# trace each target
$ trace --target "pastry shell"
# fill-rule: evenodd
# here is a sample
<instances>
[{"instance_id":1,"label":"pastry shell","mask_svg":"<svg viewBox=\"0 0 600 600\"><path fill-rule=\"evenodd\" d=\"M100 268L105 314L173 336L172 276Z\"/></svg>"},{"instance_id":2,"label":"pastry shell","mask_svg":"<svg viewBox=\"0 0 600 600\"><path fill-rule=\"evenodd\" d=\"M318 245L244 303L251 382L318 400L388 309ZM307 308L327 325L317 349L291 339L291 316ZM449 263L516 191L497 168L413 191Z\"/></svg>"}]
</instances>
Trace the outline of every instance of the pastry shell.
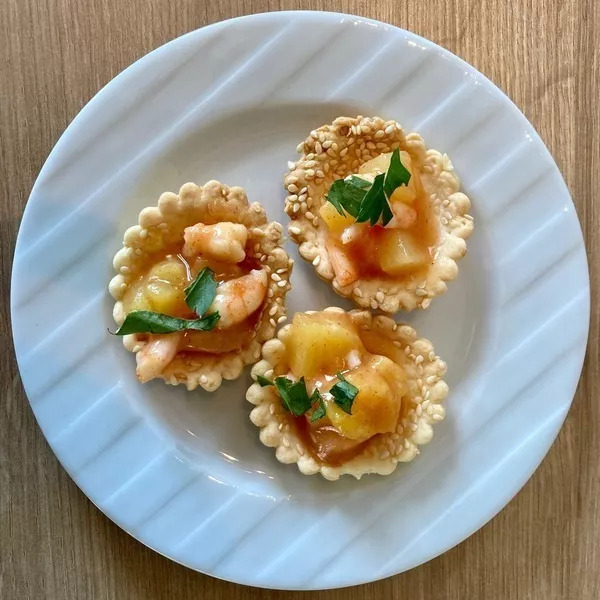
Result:
<instances>
[{"instance_id":1,"label":"pastry shell","mask_svg":"<svg viewBox=\"0 0 600 600\"><path fill-rule=\"evenodd\" d=\"M399 462L408 462L414 459L419 452L419 446L429 442L433 435L432 424L445 418L445 410L442 403L448 392L448 385L441 379L446 370L446 364L436 355L430 340L418 338L415 330L408 325L397 323L388 316L373 316L370 311L355 309L347 313L360 332L368 331L378 334L398 348L407 378L409 391L402 401L402 412L395 432L377 435L370 439L359 454L340 466L325 465L313 457L298 432L294 417L282 407L280 398L274 387L262 387L257 383L252 384L247 393L247 399L254 407L250 414L251 421L260 428L260 440L266 446L275 448L276 459L285 464L296 463L301 473L308 475L319 473L328 480L337 480L341 475L348 474L358 478L369 473L385 475L392 473ZM291 328L288 324L280 330L277 337L267 342L262 348L262 359L251 369L254 380L259 375L271 378L289 371L285 344ZM344 312L341 308L330 307L327 311Z\"/></svg>"},{"instance_id":2,"label":"pastry shell","mask_svg":"<svg viewBox=\"0 0 600 600\"><path fill-rule=\"evenodd\" d=\"M109 290L115 301L113 316L117 325L121 325L126 316L122 300L128 288L148 262L148 257L182 240L184 228L200 222L208 224L226 221L244 224L248 229L247 253L259 260L269 276L267 292L262 312L251 341L238 351L212 355L199 353L197 357L177 355L160 376L171 385L185 384L189 391L199 386L211 392L219 387L223 379L235 379L240 376L245 366L255 362L260 356L262 344L273 337L276 327L286 319L285 296L290 287L289 280L293 264L283 246L282 226L276 222L268 222L264 207L256 202L250 204L242 187L229 187L217 181L210 181L201 187L193 183L185 183L177 194L169 192L161 194L157 206L144 208L139 215L138 223L125 231L123 246L114 257L113 265L118 274L114 276L109 285ZM137 353L145 343L143 334L123 335L123 344L127 350Z\"/></svg>"},{"instance_id":3,"label":"pastry shell","mask_svg":"<svg viewBox=\"0 0 600 600\"><path fill-rule=\"evenodd\" d=\"M292 220L288 227L291 239L299 245L300 256L312 263L319 277L332 283L333 289L341 296L351 298L357 305L390 313L418 308L428 308L433 298L447 291L446 282L456 278L458 271L457 261L466 253L466 240L473 231L473 219L468 213L470 206L469 198L459 190L460 184L449 157L435 150L427 149L421 136L416 133L405 134L401 126L395 121L385 121L378 117L340 117L314 131L296 148L301 155L298 161L289 163L289 171L284 180L287 195L285 209ZM334 181L357 172L360 165L380 154L397 149L408 151L415 167L420 170L423 187L431 202L434 213L439 222L439 242L435 249L433 261L425 276L400 279L380 278L360 279L345 286L340 286L335 276L325 244L328 234L327 226L319 215L319 209L326 201L326 194Z\"/></svg>"}]
</instances>

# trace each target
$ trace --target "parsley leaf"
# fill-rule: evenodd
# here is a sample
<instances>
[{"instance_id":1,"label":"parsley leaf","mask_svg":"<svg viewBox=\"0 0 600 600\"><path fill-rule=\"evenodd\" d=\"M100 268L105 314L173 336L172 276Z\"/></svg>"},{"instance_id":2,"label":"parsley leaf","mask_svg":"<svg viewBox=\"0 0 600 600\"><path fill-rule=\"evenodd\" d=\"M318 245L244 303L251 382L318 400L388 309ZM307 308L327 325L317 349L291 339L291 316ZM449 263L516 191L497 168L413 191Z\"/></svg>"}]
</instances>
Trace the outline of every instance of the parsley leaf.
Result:
<instances>
[{"instance_id":1,"label":"parsley leaf","mask_svg":"<svg viewBox=\"0 0 600 600\"><path fill-rule=\"evenodd\" d=\"M115 333L115 335L124 335L136 333L149 333L162 334L175 332L190 329L202 331L209 331L215 327L220 318L219 313L212 313L201 319L188 320L150 311L140 310L129 312L123 323Z\"/></svg>"},{"instance_id":2,"label":"parsley leaf","mask_svg":"<svg viewBox=\"0 0 600 600\"><path fill-rule=\"evenodd\" d=\"M411 176L410 172L404 166L401 161L399 149L396 149L392 154L389 167L385 177L384 190L388 198L390 197L396 188L402 185L406 185L410 182Z\"/></svg>"},{"instance_id":3,"label":"parsley leaf","mask_svg":"<svg viewBox=\"0 0 600 600\"><path fill-rule=\"evenodd\" d=\"M408 185L411 175L401 162L399 149L395 149L392 154L387 172L376 176L372 185L360 176L353 175L349 178L336 180L332 185L327 195L327 200L332 203L338 212L343 216L347 213L355 217L358 223L369 221L371 226L376 224L381 219L382 225L387 225L393 216L388 200L396 188L402 185Z\"/></svg>"},{"instance_id":4,"label":"parsley leaf","mask_svg":"<svg viewBox=\"0 0 600 600\"><path fill-rule=\"evenodd\" d=\"M341 373L338 373L337 376L340 381L333 386L329 391L334 398L335 403L345 412L352 415L351 411L353 403L359 391L357 387L347 381Z\"/></svg>"},{"instance_id":5,"label":"parsley leaf","mask_svg":"<svg viewBox=\"0 0 600 600\"><path fill-rule=\"evenodd\" d=\"M214 272L209 268L203 268L198 275L192 284L185 289L185 303L200 317L205 313L212 303L215 297L216 293L217 284L214 279Z\"/></svg>"},{"instance_id":6,"label":"parsley leaf","mask_svg":"<svg viewBox=\"0 0 600 600\"><path fill-rule=\"evenodd\" d=\"M281 398L284 408L296 416L301 416L307 413L316 403L316 406L309 420L312 422L325 416L326 410L324 401L318 389L314 390L313 394L309 398L304 377L297 381L293 381L284 376L280 376L275 378L274 382L261 375L257 375L257 381L261 387L275 386Z\"/></svg>"},{"instance_id":7,"label":"parsley leaf","mask_svg":"<svg viewBox=\"0 0 600 600\"><path fill-rule=\"evenodd\" d=\"M316 407L313 412L309 419L311 423L320 419L324 417L326 413L326 407L323 398L320 393L318 389L315 389L310 399L312 404L316 404Z\"/></svg>"},{"instance_id":8,"label":"parsley leaf","mask_svg":"<svg viewBox=\"0 0 600 600\"><path fill-rule=\"evenodd\" d=\"M384 205L389 209L384 192L384 174L378 174L375 178L371 187L367 192L362 201L356 219L358 223L369 221L371 225L375 225L378 221L384 211ZM383 223L385 224L390 221L388 220Z\"/></svg>"},{"instance_id":9,"label":"parsley leaf","mask_svg":"<svg viewBox=\"0 0 600 600\"><path fill-rule=\"evenodd\" d=\"M257 375L257 381L261 387L274 386L273 382L267 378L261 375Z\"/></svg>"},{"instance_id":10,"label":"parsley leaf","mask_svg":"<svg viewBox=\"0 0 600 600\"><path fill-rule=\"evenodd\" d=\"M362 201L366 193L365 188L370 187L370 183L358 177L354 176L349 179L337 179L331 186L326 199L335 207L339 214L343 216L347 213L355 217L357 216Z\"/></svg>"},{"instance_id":11,"label":"parsley leaf","mask_svg":"<svg viewBox=\"0 0 600 600\"><path fill-rule=\"evenodd\" d=\"M284 408L296 416L300 416L306 413L312 406L311 401L308 395L304 377L297 381L292 381L286 377L280 376L275 379L274 384L281 397Z\"/></svg>"}]
</instances>

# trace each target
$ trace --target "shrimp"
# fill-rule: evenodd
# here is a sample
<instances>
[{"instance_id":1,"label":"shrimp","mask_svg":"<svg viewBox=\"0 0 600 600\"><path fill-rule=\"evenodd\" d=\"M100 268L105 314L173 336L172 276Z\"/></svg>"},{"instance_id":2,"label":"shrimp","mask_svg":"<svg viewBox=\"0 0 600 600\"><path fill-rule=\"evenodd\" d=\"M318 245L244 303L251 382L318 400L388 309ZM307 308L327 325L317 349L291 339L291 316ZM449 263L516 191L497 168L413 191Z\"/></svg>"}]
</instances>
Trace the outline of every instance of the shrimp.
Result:
<instances>
[{"instance_id":1,"label":"shrimp","mask_svg":"<svg viewBox=\"0 0 600 600\"><path fill-rule=\"evenodd\" d=\"M143 384L159 376L174 358L178 350L182 334L176 331L175 333L152 335L144 347L136 354L137 367L136 372L138 380Z\"/></svg>"},{"instance_id":2,"label":"shrimp","mask_svg":"<svg viewBox=\"0 0 600 600\"><path fill-rule=\"evenodd\" d=\"M343 248L341 248L334 243L328 242L326 245L330 260L337 280L340 286L345 286L352 283L358 279L358 270L356 266L347 255Z\"/></svg>"},{"instance_id":3,"label":"shrimp","mask_svg":"<svg viewBox=\"0 0 600 600\"><path fill-rule=\"evenodd\" d=\"M245 259L245 247L248 235L245 225L228 222L221 222L213 225L206 225L201 223L188 227L184 230L184 240L183 255L187 257L193 257L200 254L209 256L217 260L232 263L239 263Z\"/></svg>"},{"instance_id":4,"label":"shrimp","mask_svg":"<svg viewBox=\"0 0 600 600\"><path fill-rule=\"evenodd\" d=\"M246 275L224 282L217 286L215 298L207 313L218 311L220 318L217 327L223 330L244 320L252 313L260 307L266 294L268 281L266 271L254 269Z\"/></svg>"}]
</instances>

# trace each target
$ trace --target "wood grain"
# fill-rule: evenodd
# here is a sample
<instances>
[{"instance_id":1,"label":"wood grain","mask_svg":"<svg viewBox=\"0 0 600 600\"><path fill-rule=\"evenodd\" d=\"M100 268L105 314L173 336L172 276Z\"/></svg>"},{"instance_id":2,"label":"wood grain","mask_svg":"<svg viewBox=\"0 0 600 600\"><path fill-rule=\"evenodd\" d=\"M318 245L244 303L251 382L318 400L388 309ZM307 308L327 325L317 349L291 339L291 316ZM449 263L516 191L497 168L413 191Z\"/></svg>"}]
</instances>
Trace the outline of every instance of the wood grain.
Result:
<instances>
[{"instance_id":1,"label":"wood grain","mask_svg":"<svg viewBox=\"0 0 600 600\"><path fill-rule=\"evenodd\" d=\"M594 0L419 0L309 0L304 2L267 0L98 0L89 3L72 0L1 0L0 7L0 181L2 200L0 204L0 283L2 292L0 374L3 394L0 412L0 599L256 599L286 599L292 594L253 589L219 581L180 567L139 544L104 517L76 487L54 457L37 426L21 386L11 344L8 304L12 253L22 212L36 175L61 132L96 91L130 63L167 40L208 23L251 12L298 8L335 10L370 16L405 27L446 47L474 65L508 93L541 134L559 164L575 200L588 248L594 296L588 357L575 401L559 438L535 475L510 505L488 525L450 552L408 573L351 590L313 593L312 598L342 599L395 598L493 599L497 598L600 599L600 439L599 316L600 202L594 197L600 187L599 61L596 42L600 29L600 3Z\"/></svg>"}]
</instances>

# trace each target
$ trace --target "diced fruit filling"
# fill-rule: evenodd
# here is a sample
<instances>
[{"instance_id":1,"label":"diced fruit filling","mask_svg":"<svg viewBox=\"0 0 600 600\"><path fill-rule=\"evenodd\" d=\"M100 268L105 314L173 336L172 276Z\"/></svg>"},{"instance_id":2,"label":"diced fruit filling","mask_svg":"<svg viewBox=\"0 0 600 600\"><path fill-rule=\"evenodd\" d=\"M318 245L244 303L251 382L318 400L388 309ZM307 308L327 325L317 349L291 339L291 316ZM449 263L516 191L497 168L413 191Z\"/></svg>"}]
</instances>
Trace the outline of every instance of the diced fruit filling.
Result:
<instances>
[{"instance_id":1,"label":"diced fruit filling","mask_svg":"<svg viewBox=\"0 0 600 600\"><path fill-rule=\"evenodd\" d=\"M316 419L311 411L298 418L299 428L315 455L325 463L334 464L347 460L360 451L363 443L375 435L395 431L400 414L402 399L407 390L406 377L401 366L386 356L369 352L362 341L362 334L346 314L327 311L314 313L297 313L294 317L286 343L287 356L292 377L296 380L305 377L308 396L319 390L325 406L324 416ZM355 392L350 408L347 403L339 402L335 387L340 385L354 387Z\"/></svg>"},{"instance_id":2,"label":"diced fruit filling","mask_svg":"<svg viewBox=\"0 0 600 600\"><path fill-rule=\"evenodd\" d=\"M411 174L407 185L400 185L387 195L392 217L385 225L366 222L357 223L356 217L345 211L343 215L331 202L325 202L318 211L328 230L327 249L337 281L342 286L349 285L362 276L376 276L405 277L425 269L432 261L430 248L436 244L437 235L429 204L423 192L418 169L414 168L409 152L400 151L401 165ZM384 153L361 165L357 173L345 179L359 178L372 185L376 177L387 173L393 153Z\"/></svg>"}]
</instances>

